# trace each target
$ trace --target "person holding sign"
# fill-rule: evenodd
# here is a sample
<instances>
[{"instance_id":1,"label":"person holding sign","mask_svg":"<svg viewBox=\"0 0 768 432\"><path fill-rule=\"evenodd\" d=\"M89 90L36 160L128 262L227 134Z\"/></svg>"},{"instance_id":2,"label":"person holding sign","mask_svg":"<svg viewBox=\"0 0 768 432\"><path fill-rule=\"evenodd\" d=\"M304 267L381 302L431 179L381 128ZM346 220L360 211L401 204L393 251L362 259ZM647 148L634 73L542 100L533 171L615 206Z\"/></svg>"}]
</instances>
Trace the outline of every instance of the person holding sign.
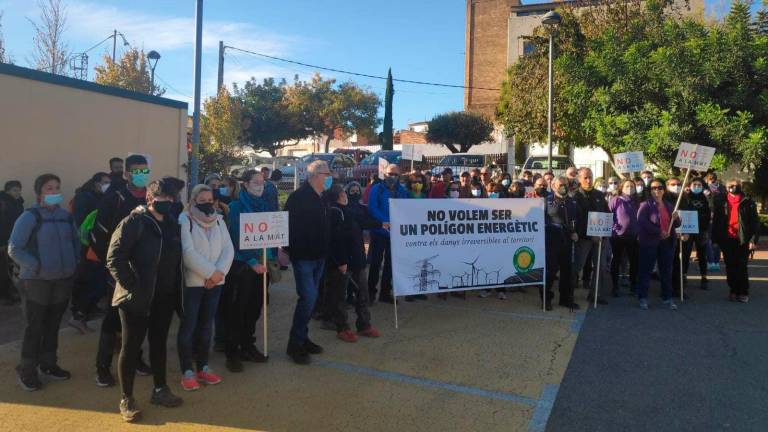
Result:
<instances>
[{"instance_id":1,"label":"person holding sign","mask_svg":"<svg viewBox=\"0 0 768 432\"><path fill-rule=\"evenodd\" d=\"M263 254L261 250L240 250L240 218L242 213L272 212L278 210L276 189L269 187L261 172L254 170L248 170L242 175L243 183L238 199L232 202L229 207L229 229L235 252L234 258L229 275L231 282L222 293L223 311L222 315L225 322L225 341L226 368L233 373L242 372L243 368L242 361L264 363L268 358L255 347L256 322L260 319L265 299L262 288L267 271L267 262L263 262ZM274 250L268 250L267 258L274 258L276 254Z\"/></svg>"},{"instance_id":2,"label":"person holding sign","mask_svg":"<svg viewBox=\"0 0 768 432\"><path fill-rule=\"evenodd\" d=\"M714 242L718 244L722 250L726 267L727 282L730 289L729 300L745 303L749 302L749 280L747 263L751 252L755 250L758 242L760 225L755 202L742 191L742 185L739 179L733 178L728 180L726 186L727 194L716 196L714 203L712 228Z\"/></svg>"},{"instance_id":3,"label":"person holding sign","mask_svg":"<svg viewBox=\"0 0 768 432\"><path fill-rule=\"evenodd\" d=\"M696 178L691 181L690 190L685 196L683 200L685 210L697 211L699 232L698 234L691 234L689 240L683 242L683 273L687 274L690 263L690 259L692 251L695 245L701 280L700 287L703 290L708 289L708 283L707 274L708 268L706 254L710 224L711 212L708 198L704 193L704 181L700 178Z\"/></svg>"},{"instance_id":4,"label":"person holding sign","mask_svg":"<svg viewBox=\"0 0 768 432\"><path fill-rule=\"evenodd\" d=\"M625 256L628 257L630 281L630 292L636 292L637 282L637 264L638 258L637 229L637 213L638 205L636 199L636 192L634 180L623 180L620 195L612 198L608 206L613 215L612 236L610 240L612 253L611 270L613 288L612 293L614 297L619 297L619 285L618 280L622 262Z\"/></svg>"},{"instance_id":5,"label":"person holding sign","mask_svg":"<svg viewBox=\"0 0 768 432\"><path fill-rule=\"evenodd\" d=\"M593 174L590 168L583 167L579 171L579 188L575 195L578 213L577 218L577 233L579 237L576 247L576 257L575 270L581 275L591 254L594 271L592 277L588 299L591 303L594 299L596 282L598 271L603 273L599 276L601 281L610 281L610 275L608 270L610 254L609 241L605 238L587 236L588 212L599 212L604 213L609 212L608 205L604 194L593 187ZM598 249L601 243L603 252L599 263L598 261ZM597 303L602 304L608 304L602 297L598 296Z\"/></svg>"},{"instance_id":6,"label":"person holding sign","mask_svg":"<svg viewBox=\"0 0 768 432\"><path fill-rule=\"evenodd\" d=\"M310 340L308 336L308 325L317 300L320 282L329 250L330 237L328 217L328 207L321 197L322 192L332 186L333 178L326 162L318 160L307 165L307 179L300 188L290 194L284 208L289 212L289 247L285 248L291 260L298 299L295 310L286 354L297 364L304 365L311 363L310 354L322 354L323 348ZM371 201L378 200L374 192L380 185L375 185L371 193ZM397 183L397 176L391 178Z\"/></svg>"},{"instance_id":7,"label":"person holding sign","mask_svg":"<svg viewBox=\"0 0 768 432\"><path fill-rule=\"evenodd\" d=\"M679 225L679 220L674 212L673 204L664 199L665 188L664 181L660 179L653 179L650 184L651 198L641 204L637 216L638 222L639 264L637 294L640 308L644 310L648 309L648 293L651 274L655 265L657 264L661 287L663 303L672 310L677 310L677 306L672 299L672 273L673 255L675 248L675 241L669 230Z\"/></svg>"},{"instance_id":8,"label":"person holding sign","mask_svg":"<svg viewBox=\"0 0 768 432\"><path fill-rule=\"evenodd\" d=\"M214 189L201 183L193 188L188 208L180 217L184 275L184 312L178 331L177 343L182 377L181 385L184 390L191 391L199 389L199 381L209 385L221 383L221 377L213 372L208 365L208 359L213 323L225 278L230 269L234 256L234 247L227 227L221 215L217 214L214 204ZM193 360L196 364L196 375L193 369Z\"/></svg>"},{"instance_id":9,"label":"person holding sign","mask_svg":"<svg viewBox=\"0 0 768 432\"><path fill-rule=\"evenodd\" d=\"M568 197L567 178L562 176L554 179L552 185L553 193L546 199L545 224L546 264L547 268L546 279L546 295L545 310L552 310L552 299L554 295L552 289L556 275L559 270L559 305L576 310L580 306L574 302L573 293L573 285L574 281L572 275L575 243L580 239L575 230L578 214L576 203L573 198Z\"/></svg>"}]
</instances>

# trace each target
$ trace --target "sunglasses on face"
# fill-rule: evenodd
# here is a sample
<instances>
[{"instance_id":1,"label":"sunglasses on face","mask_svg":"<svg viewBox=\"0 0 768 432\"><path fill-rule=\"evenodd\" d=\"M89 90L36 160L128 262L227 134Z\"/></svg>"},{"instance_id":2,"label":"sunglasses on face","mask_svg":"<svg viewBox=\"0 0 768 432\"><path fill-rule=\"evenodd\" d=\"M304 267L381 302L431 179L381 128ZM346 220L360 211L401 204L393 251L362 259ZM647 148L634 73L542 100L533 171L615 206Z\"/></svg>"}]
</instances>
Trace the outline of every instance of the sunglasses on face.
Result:
<instances>
[{"instance_id":1,"label":"sunglasses on face","mask_svg":"<svg viewBox=\"0 0 768 432\"><path fill-rule=\"evenodd\" d=\"M390 177L399 177L399 174L395 173L388 173L387 176Z\"/></svg>"},{"instance_id":2,"label":"sunglasses on face","mask_svg":"<svg viewBox=\"0 0 768 432\"><path fill-rule=\"evenodd\" d=\"M134 169L130 170L130 173L133 174L148 174L150 173L150 169L149 168L145 168L143 169Z\"/></svg>"}]
</instances>

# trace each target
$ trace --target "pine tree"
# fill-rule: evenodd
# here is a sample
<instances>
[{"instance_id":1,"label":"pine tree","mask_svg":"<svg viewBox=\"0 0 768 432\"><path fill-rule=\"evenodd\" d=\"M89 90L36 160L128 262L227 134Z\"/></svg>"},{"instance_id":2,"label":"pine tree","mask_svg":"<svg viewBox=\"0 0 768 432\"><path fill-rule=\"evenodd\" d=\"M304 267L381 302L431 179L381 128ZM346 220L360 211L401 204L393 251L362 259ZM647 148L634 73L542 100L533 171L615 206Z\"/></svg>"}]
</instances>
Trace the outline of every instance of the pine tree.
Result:
<instances>
[{"instance_id":1,"label":"pine tree","mask_svg":"<svg viewBox=\"0 0 768 432\"><path fill-rule=\"evenodd\" d=\"M385 94L385 111L382 136L382 150L393 150L393 100L394 90L393 86L391 68L389 68Z\"/></svg>"}]
</instances>

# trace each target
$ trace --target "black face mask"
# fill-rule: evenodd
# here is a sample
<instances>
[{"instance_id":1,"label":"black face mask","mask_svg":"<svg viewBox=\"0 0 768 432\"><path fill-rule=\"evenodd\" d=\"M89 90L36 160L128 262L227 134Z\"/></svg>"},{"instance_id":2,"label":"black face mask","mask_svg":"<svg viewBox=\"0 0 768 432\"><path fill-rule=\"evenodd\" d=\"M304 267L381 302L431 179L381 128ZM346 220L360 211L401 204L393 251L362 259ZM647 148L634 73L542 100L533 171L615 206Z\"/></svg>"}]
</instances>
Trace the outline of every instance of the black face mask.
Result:
<instances>
[{"instance_id":1,"label":"black face mask","mask_svg":"<svg viewBox=\"0 0 768 432\"><path fill-rule=\"evenodd\" d=\"M384 182L386 186L386 187L391 189L393 188L397 185L398 181L398 177L396 176L387 176Z\"/></svg>"},{"instance_id":2,"label":"black face mask","mask_svg":"<svg viewBox=\"0 0 768 432\"><path fill-rule=\"evenodd\" d=\"M737 185L735 185L728 188L728 192L729 192L732 194L740 194L741 192L741 186Z\"/></svg>"},{"instance_id":3,"label":"black face mask","mask_svg":"<svg viewBox=\"0 0 768 432\"><path fill-rule=\"evenodd\" d=\"M539 197L546 197L547 193L547 188L545 187L541 187L536 189L536 195Z\"/></svg>"},{"instance_id":4,"label":"black face mask","mask_svg":"<svg viewBox=\"0 0 768 432\"><path fill-rule=\"evenodd\" d=\"M215 212L215 211L213 203L203 203L201 204L196 204L196 208L202 212L207 216L212 216Z\"/></svg>"},{"instance_id":5,"label":"black face mask","mask_svg":"<svg viewBox=\"0 0 768 432\"><path fill-rule=\"evenodd\" d=\"M169 201L154 201L152 206L155 211L163 216L167 216L171 215L173 208L173 202Z\"/></svg>"},{"instance_id":6,"label":"black face mask","mask_svg":"<svg viewBox=\"0 0 768 432\"><path fill-rule=\"evenodd\" d=\"M357 203L359 202L361 198L361 194L357 193L353 194L348 194L349 203Z\"/></svg>"}]
</instances>

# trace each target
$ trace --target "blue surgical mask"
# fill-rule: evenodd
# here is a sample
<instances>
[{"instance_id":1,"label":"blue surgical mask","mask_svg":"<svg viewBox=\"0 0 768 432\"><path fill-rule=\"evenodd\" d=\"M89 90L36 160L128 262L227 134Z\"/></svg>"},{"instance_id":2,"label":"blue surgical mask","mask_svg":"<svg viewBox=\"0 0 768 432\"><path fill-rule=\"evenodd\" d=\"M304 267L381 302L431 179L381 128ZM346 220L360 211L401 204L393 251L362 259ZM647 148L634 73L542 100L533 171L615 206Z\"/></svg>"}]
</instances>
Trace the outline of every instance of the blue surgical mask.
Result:
<instances>
[{"instance_id":1,"label":"blue surgical mask","mask_svg":"<svg viewBox=\"0 0 768 432\"><path fill-rule=\"evenodd\" d=\"M697 186L692 186L691 188L691 192L695 194L699 194L703 192L703 187Z\"/></svg>"},{"instance_id":2,"label":"blue surgical mask","mask_svg":"<svg viewBox=\"0 0 768 432\"><path fill-rule=\"evenodd\" d=\"M327 176L324 180L323 186L323 190L329 190L333 183L333 179L331 176Z\"/></svg>"},{"instance_id":3,"label":"blue surgical mask","mask_svg":"<svg viewBox=\"0 0 768 432\"><path fill-rule=\"evenodd\" d=\"M499 198L499 193L495 192L491 192L490 194L489 192L489 198Z\"/></svg>"},{"instance_id":4,"label":"blue surgical mask","mask_svg":"<svg viewBox=\"0 0 768 432\"><path fill-rule=\"evenodd\" d=\"M508 187L511 183L512 182L508 179L503 179L501 183L502 183L503 186Z\"/></svg>"},{"instance_id":5,"label":"blue surgical mask","mask_svg":"<svg viewBox=\"0 0 768 432\"><path fill-rule=\"evenodd\" d=\"M137 174L131 174L131 183L135 186L139 188L144 188L149 184L150 180L150 173L139 173Z\"/></svg>"},{"instance_id":6,"label":"blue surgical mask","mask_svg":"<svg viewBox=\"0 0 768 432\"><path fill-rule=\"evenodd\" d=\"M226 196L228 197L230 193L229 188L230 187L220 187L219 190L219 194L222 196Z\"/></svg>"},{"instance_id":7,"label":"blue surgical mask","mask_svg":"<svg viewBox=\"0 0 768 432\"><path fill-rule=\"evenodd\" d=\"M43 203L47 206L53 206L60 205L63 201L63 195L61 194L47 194L43 196Z\"/></svg>"}]
</instances>

